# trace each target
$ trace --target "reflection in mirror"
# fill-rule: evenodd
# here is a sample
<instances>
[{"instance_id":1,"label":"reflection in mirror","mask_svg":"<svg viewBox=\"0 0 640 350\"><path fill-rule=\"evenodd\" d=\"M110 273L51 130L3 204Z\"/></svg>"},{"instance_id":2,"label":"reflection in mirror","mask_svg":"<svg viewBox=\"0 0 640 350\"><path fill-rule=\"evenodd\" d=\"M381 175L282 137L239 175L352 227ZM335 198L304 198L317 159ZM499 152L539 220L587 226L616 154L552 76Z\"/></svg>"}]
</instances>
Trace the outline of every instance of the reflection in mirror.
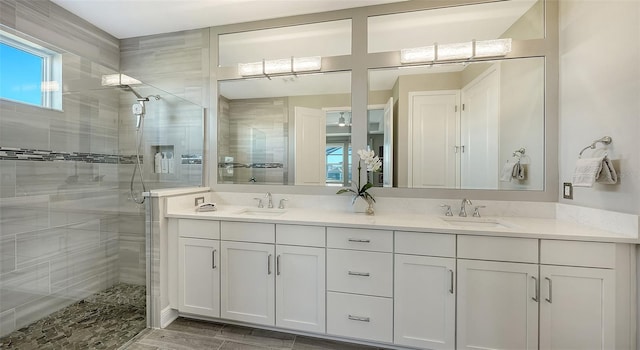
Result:
<instances>
[{"instance_id":1,"label":"reflection in mirror","mask_svg":"<svg viewBox=\"0 0 640 350\"><path fill-rule=\"evenodd\" d=\"M250 183L312 185L320 186L331 185L341 186L350 184L351 138L351 72L336 72L330 73L277 77L269 79L251 79L219 81L218 144L218 183L246 184Z\"/></svg>"},{"instance_id":2,"label":"reflection in mirror","mask_svg":"<svg viewBox=\"0 0 640 350\"><path fill-rule=\"evenodd\" d=\"M544 37L544 7L543 0L510 0L463 6L459 6L378 16L368 17L368 52L373 53L378 52L397 51L408 48L421 47L435 43L444 44L468 42L474 40L485 40L503 38L510 38L519 40L538 39Z\"/></svg>"},{"instance_id":3,"label":"reflection in mirror","mask_svg":"<svg viewBox=\"0 0 640 350\"><path fill-rule=\"evenodd\" d=\"M378 69L369 71L369 101L393 97L394 128L393 155L393 183L394 187L531 190L544 190L544 58L526 58L459 64L404 67L400 69Z\"/></svg>"}]
</instances>

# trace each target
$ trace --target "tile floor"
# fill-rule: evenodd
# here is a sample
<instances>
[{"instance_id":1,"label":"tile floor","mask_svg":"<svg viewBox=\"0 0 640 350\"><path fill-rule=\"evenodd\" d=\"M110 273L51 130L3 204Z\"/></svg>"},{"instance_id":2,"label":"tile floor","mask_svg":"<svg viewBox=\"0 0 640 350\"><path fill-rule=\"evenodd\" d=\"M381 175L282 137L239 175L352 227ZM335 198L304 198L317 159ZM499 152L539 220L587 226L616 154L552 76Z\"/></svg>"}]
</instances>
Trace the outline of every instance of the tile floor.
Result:
<instances>
[{"instance_id":1,"label":"tile floor","mask_svg":"<svg viewBox=\"0 0 640 350\"><path fill-rule=\"evenodd\" d=\"M53 349L76 350L85 349L107 350L118 349L146 327L145 310L146 299L144 286L124 284L118 284L111 288L88 297L83 300L58 311L34 323L15 331L4 337L0 338L0 349L23 350L46 350Z\"/></svg>"},{"instance_id":2,"label":"tile floor","mask_svg":"<svg viewBox=\"0 0 640 350\"><path fill-rule=\"evenodd\" d=\"M220 324L183 318L179 318L166 328L161 330L155 329L147 329L140 334L129 344L123 347L122 350L162 350L166 349L185 350L201 350L205 349L220 350L253 350L276 349L299 350L374 350L378 348L294 335L278 332L231 325Z\"/></svg>"}]
</instances>

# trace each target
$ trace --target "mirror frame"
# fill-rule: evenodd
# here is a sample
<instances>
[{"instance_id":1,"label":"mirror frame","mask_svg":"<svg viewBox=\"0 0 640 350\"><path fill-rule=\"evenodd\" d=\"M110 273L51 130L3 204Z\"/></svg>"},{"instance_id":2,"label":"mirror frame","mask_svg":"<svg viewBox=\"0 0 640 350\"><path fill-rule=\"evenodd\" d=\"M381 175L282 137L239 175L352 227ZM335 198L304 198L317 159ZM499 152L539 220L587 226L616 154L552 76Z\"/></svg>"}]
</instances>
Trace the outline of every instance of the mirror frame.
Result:
<instances>
[{"instance_id":1,"label":"mirror frame","mask_svg":"<svg viewBox=\"0 0 640 350\"><path fill-rule=\"evenodd\" d=\"M470 5L494 1L464 0L424 2L404 2L282 18L216 27L210 27L211 68L210 95L211 117L206 126L208 149L205 155L208 164L205 168L205 185L219 192L271 192L288 194L335 195L335 187L313 186L269 185L251 184L247 185L217 184L217 140L218 80L240 79L234 67L218 67L218 36L231 33L348 19L352 19L352 54L344 56L323 57L323 72L350 70L352 75L351 83L353 130L361 130L352 134L352 149L366 148L367 136L368 75L370 69L400 66L399 52L368 53L367 40L367 27L368 17L413 11L426 10L450 6ZM559 191L558 152L558 83L559 79L558 38L558 0L543 0L545 37L540 39L524 40L513 40L512 51L505 58L543 57L545 61L545 107L544 134L545 156L544 190L537 191L450 189L378 188L373 189L373 195L380 197L431 198L454 199L469 197L473 199L553 202L557 201Z\"/></svg>"}]
</instances>

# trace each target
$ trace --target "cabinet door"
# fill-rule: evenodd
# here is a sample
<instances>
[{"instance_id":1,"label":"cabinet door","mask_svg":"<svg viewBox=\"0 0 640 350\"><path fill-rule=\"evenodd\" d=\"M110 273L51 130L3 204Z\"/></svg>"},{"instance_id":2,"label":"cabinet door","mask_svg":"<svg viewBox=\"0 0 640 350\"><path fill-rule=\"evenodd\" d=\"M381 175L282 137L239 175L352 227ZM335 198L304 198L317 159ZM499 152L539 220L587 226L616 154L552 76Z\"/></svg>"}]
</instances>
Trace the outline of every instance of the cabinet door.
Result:
<instances>
[{"instance_id":1,"label":"cabinet door","mask_svg":"<svg viewBox=\"0 0 640 350\"><path fill-rule=\"evenodd\" d=\"M276 246L276 326L305 331L324 333L325 329L325 248L320 248L289 246Z\"/></svg>"},{"instance_id":2,"label":"cabinet door","mask_svg":"<svg viewBox=\"0 0 640 350\"><path fill-rule=\"evenodd\" d=\"M540 266L541 276L540 335L540 349L561 349L565 350L574 349L586 350L591 349L615 349L615 300L614 271L607 269L554 266Z\"/></svg>"},{"instance_id":3,"label":"cabinet door","mask_svg":"<svg viewBox=\"0 0 640 350\"><path fill-rule=\"evenodd\" d=\"M454 283L455 259L405 255L395 255L394 341L396 344L429 349L453 349L455 341L455 288Z\"/></svg>"},{"instance_id":4,"label":"cabinet door","mask_svg":"<svg viewBox=\"0 0 640 350\"><path fill-rule=\"evenodd\" d=\"M457 349L528 349L533 350L538 348L538 264L509 263L458 259L457 298Z\"/></svg>"},{"instance_id":5,"label":"cabinet door","mask_svg":"<svg viewBox=\"0 0 640 350\"><path fill-rule=\"evenodd\" d=\"M182 312L205 316L216 317L220 317L220 275L219 250L220 242L216 240L185 238L179 238L178 269L179 273L178 304L179 311Z\"/></svg>"},{"instance_id":6,"label":"cabinet door","mask_svg":"<svg viewBox=\"0 0 640 350\"><path fill-rule=\"evenodd\" d=\"M274 245L268 244L233 242L221 241L221 317L228 319L267 325L275 325L275 282Z\"/></svg>"}]
</instances>

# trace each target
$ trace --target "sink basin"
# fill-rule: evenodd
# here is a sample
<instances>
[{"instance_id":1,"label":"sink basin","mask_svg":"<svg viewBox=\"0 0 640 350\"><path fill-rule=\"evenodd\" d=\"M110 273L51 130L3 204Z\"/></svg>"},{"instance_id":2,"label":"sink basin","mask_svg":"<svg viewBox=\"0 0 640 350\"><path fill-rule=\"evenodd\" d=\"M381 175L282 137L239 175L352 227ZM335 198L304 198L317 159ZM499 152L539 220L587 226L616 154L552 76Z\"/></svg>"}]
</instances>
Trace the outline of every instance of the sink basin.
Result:
<instances>
[{"instance_id":1,"label":"sink basin","mask_svg":"<svg viewBox=\"0 0 640 350\"><path fill-rule=\"evenodd\" d=\"M477 228L509 228L510 226L501 221L497 219L491 218L461 217L441 217L441 221L442 220L451 225L460 227Z\"/></svg>"},{"instance_id":2,"label":"sink basin","mask_svg":"<svg viewBox=\"0 0 640 350\"><path fill-rule=\"evenodd\" d=\"M247 208L238 212L238 214L242 215L253 216L268 216L270 217L275 216L279 216L287 212L286 211L285 209L267 208Z\"/></svg>"}]
</instances>

